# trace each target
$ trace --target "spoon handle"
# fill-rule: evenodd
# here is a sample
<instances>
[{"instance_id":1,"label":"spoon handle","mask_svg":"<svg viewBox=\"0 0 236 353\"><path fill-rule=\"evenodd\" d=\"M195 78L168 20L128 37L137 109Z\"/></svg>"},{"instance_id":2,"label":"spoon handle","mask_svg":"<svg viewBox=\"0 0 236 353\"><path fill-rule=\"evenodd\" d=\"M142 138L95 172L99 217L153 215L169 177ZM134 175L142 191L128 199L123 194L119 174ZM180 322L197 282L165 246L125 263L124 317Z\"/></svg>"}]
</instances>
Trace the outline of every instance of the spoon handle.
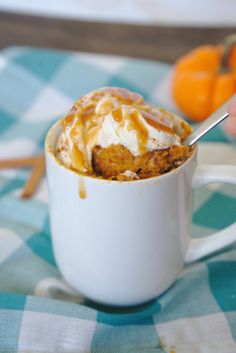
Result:
<instances>
[{"instance_id":1,"label":"spoon handle","mask_svg":"<svg viewBox=\"0 0 236 353\"><path fill-rule=\"evenodd\" d=\"M185 145L186 144L190 146L194 144L196 142L204 135L221 122L229 116L227 109L229 101L233 98L236 97L236 95L234 95L226 102L219 108L214 112L195 130L189 135L185 141Z\"/></svg>"},{"instance_id":2,"label":"spoon handle","mask_svg":"<svg viewBox=\"0 0 236 353\"><path fill-rule=\"evenodd\" d=\"M213 128L222 121L230 115L227 113L224 114L220 116L217 116L217 120L214 115L209 118L195 130L194 131L191 135L188 136L185 142L185 144L189 145L190 146L197 142L199 139Z\"/></svg>"}]
</instances>

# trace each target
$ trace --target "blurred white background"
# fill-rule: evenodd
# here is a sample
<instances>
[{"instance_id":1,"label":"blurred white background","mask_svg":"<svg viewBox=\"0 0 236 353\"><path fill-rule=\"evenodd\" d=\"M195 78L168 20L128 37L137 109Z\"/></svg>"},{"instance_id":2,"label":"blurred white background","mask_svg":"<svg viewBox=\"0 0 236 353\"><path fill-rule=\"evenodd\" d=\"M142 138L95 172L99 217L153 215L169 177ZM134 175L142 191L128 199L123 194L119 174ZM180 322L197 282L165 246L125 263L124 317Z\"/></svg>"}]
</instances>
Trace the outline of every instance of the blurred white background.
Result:
<instances>
[{"instance_id":1,"label":"blurred white background","mask_svg":"<svg viewBox=\"0 0 236 353\"><path fill-rule=\"evenodd\" d=\"M232 26L236 25L236 0L199 0L195 1L187 0L96 0L6 0L0 0L0 10L7 11L56 17L100 21L135 23L168 25L191 26Z\"/></svg>"}]
</instances>

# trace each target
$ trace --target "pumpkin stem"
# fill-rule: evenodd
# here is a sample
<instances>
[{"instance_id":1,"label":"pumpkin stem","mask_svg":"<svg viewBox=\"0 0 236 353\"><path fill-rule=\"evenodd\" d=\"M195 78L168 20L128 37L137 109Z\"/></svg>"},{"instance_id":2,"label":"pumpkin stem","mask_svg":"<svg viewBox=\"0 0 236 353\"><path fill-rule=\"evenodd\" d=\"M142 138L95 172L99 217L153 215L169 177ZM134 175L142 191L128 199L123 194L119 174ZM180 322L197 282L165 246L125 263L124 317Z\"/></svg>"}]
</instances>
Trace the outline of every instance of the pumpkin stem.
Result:
<instances>
[{"instance_id":1,"label":"pumpkin stem","mask_svg":"<svg viewBox=\"0 0 236 353\"><path fill-rule=\"evenodd\" d=\"M227 36L223 41L223 51L220 68L220 73L224 73L229 71L228 62L229 56L233 47L236 43L236 34L234 34Z\"/></svg>"}]
</instances>

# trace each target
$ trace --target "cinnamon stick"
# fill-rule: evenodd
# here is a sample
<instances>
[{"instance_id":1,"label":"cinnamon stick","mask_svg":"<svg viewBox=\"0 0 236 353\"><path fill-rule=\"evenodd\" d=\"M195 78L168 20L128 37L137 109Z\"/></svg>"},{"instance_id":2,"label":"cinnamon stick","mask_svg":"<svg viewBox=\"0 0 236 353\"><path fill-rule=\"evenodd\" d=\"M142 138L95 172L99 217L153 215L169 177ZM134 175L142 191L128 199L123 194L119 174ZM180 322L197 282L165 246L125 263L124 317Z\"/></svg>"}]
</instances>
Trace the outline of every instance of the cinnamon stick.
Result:
<instances>
[{"instance_id":1,"label":"cinnamon stick","mask_svg":"<svg viewBox=\"0 0 236 353\"><path fill-rule=\"evenodd\" d=\"M19 168L33 167L32 172L28 180L25 185L21 195L21 197L25 199L29 198L33 195L45 173L45 159L44 155L38 155L40 156L26 157L20 158L6 159L0 160L0 169Z\"/></svg>"},{"instance_id":2,"label":"cinnamon stick","mask_svg":"<svg viewBox=\"0 0 236 353\"><path fill-rule=\"evenodd\" d=\"M30 167L31 166L34 164L37 157L28 157L24 158L20 158L6 159L0 160L0 169L18 168Z\"/></svg>"},{"instance_id":3,"label":"cinnamon stick","mask_svg":"<svg viewBox=\"0 0 236 353\"><path fill-rule=\"evenodd\" d=\"M43 177L45 173L45 159L43 155L36 157L34 157L33 168L32 172L28 180L25 185L21 195L22 198L27 199L31 197L34 193L38 187L40 182Z\"/></svg>"}]
</instances>

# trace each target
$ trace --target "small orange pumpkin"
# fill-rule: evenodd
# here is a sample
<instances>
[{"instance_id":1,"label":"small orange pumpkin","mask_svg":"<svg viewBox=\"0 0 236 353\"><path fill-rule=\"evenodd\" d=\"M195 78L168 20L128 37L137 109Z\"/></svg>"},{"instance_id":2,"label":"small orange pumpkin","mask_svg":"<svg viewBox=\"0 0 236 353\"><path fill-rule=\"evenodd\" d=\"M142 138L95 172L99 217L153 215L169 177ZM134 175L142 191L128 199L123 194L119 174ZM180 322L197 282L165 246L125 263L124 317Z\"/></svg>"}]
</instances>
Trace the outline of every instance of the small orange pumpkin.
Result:
<instances>
[{"instance_id":1,"label":"small orange pumpkin","mask_svg":"<svg viewBox=\"0 0 236 353\"><path fill-rule=\"evenodd\" d=\"M200 46L182 57L176 62L174 69L172 89L173 97L180 110L188 116L192 121L200 121L205 119L215 110L236 92L236 45L231 44L236 42L236 35L231 35L225 39L225 45L219 45L215 46L209 45Z\"/></svg>"}]
</instances>

